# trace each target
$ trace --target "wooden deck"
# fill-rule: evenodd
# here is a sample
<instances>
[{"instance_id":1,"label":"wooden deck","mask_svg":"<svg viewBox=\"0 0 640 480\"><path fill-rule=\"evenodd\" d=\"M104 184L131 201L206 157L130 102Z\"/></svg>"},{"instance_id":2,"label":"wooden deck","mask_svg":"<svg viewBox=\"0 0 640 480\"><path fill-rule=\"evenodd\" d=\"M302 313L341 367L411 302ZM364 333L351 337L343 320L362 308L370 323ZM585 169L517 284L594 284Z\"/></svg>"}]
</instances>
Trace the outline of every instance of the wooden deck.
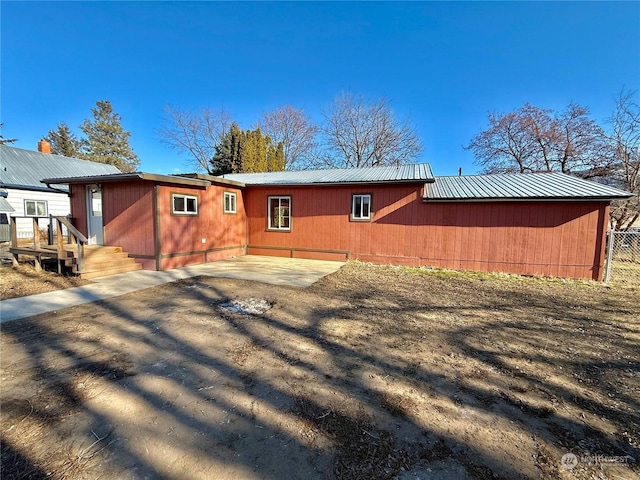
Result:
<instances>
[{"instance_id":1,"label":"wooden deck","mask_svg":"<svg viewBox=\"0 0 640 480\"><path fill-rule=\"evenodd\" d=\"M14 263L17 262L17 255L27 255L35 257L36 269L41 269L42 258L51 258L58 261L58 272L62 273L64 267L69 268L72 273L86 279L93 278L142 269L142 265L138 263L119 247L113 246L83 245L82 261L79 257L77 244L64 244L60 252L57 245L23 246L10 248L10 252L14 255Z\"/></svg>"},{"instance_id":2,"label":"wooden deck","mask_svg":"<svg viewBox=\"0 0 640 480\"><path fill-rule=\"evenodd\" d=\"M14 265L18 264L19 255L28 255L34 257L36 270L41 270L42 258L51 258L57 261L58 273L63 273L63 267L67 267L75 274L87 279L142 269L142 265L138 263L118 246L111 246L89 245L89 241L86 236L76 229L68 217L11 217L10 225L11 229L11 246L9 250L12 255ZM33 223L33 234L31 244L19 245L17 234L17 218L29 218ZM44 218L50 221L49 241L43 241L38 221ZM55 238L52 234L51 223L55 219ZM62 235L63 227L67 230L67 235Z\"/></svg>"}]
</instances>

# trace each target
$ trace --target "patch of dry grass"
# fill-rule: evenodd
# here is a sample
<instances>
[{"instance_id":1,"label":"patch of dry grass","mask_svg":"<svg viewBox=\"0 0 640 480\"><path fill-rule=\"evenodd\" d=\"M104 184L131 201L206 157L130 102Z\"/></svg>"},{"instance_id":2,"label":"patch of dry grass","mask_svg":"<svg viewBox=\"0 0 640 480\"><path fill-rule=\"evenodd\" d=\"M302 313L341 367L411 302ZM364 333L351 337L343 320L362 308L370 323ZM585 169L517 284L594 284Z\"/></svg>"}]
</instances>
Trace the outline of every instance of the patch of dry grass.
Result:
<instances>
[{"instance_id":1,"label":"patch of dry grass","mask_svg":"<svg viewBox=\"0 0 640 480\"><path fill-rule=\"evenodd\" d=\"M0 299L2 300L47 292L89 284L92 282L80 279L81 278L60 275L56 273L43 270L38 273L33 266L28 264L22 264L17 267L5 265L0 265Z\"/></svg>"}]
</instances>

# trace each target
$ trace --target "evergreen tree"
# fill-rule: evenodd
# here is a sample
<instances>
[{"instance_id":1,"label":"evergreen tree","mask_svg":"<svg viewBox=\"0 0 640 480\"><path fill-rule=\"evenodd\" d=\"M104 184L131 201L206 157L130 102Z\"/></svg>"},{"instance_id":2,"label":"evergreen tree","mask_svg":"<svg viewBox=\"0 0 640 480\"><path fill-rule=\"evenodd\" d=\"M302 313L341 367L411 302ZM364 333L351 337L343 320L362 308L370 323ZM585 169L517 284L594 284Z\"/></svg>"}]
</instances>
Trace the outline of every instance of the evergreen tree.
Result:
<instances>
[{"instance_id":1,"label":"evergreen tree","mask_svg":"<svg viewBox=\"0 0 640 480\"><path fill-rule=\"evenodd\" d=\"M229 131L215 148L215 153L211 161L211 171L213 175L220 175L230 173L254 173L284 170L285 164L284 148L281 141L275 146L269 137L262 134L260 128L243 132L236 123L233 123Z\"/></svg>"},{"instance_id":2,"label":"evergreen tree","mask_svg":"<svg viewBox=\"0 0 640 480\"><path fill-rule=\"evenodd\" d=\"M69 157L78 157L81 155L82 147L82 143L70 130L68 126L65 122L61 122L55 130L50 130L48 134L45 138L51 145L51 149L52 153Z\"/></svg>"},{"instance_id":3,"label":"evergreen tree","mask_svg":"<svg viewBox=\"0 0 640 480\"><path fill-rule=\"evenodd\" d=\"M285 170L286 164L286 159L283 142L279 142L276 147L271 146L271 151L269 159L269 171L281 171Z\"/></svg>"},{"instance_id":4,"label":"evergreen tree","mask_svg":"<svg viewBox=\"0 0 640 480\"><path fill-rule=\"evenodd\" d=\"M244 146L244 134L235 121L227 133L223 137L220 143L215 146L215 152L211 161L212 168L210 169L211 175L221 175L229 173L237 173L242 172L242 153Z\"/></svg>"},{"instance_id":5,"label":"evergreen tree","mask_svg":"<svg viewBox=\"0 0 640 480\"><path fill-rule=\"evenodd\" d=\"M114 112L111 103L107 101L96 101L96 108L92 108L93 120L85 119L80 127L86 136L82 141L82 148L81 158L92 161L114 165L123 172L129 172L136 171L139 165L139 159L129 145L130 132L123 131L120 115Z\"/></svg>"},{"instance_id":6,"label":"evergreen tree","mask_svg":"<svg viewBox=\"0 0 640 480\"><path fill-rule=\"evenodd\" d=\"M245 146L242 158L243 172L252 173L268 171L266 143L265 139L261 133L259 128L255 130L247 130L245 140Z\"/></svg>"}]
</instances>

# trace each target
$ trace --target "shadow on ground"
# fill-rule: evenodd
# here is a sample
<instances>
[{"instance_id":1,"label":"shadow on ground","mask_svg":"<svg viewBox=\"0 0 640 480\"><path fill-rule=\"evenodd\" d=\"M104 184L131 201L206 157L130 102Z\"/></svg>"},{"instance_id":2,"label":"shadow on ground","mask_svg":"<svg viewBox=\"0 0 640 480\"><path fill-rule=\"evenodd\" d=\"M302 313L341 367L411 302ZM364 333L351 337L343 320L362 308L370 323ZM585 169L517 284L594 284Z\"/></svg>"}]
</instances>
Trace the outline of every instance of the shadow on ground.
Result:
<instances>
[{"instance_id":1,"label":"shadow on ground","mask_svg":"<svg viewBox=\"0 0 640 480\"><path fill-rule=\"evenodd\" d=\"M638 472L640 425L640 311L636 290L612 290L599 285L475 275L446 275L353 264L305 290L223 279L194 278L110 300L7 324L2 326L2 478L84 478L95 474L108 478L339 478L358 479L411 478L608 478L609 474L632 479ZM583 460L592 454L618 459L616 463L580 463L570 471L561 466L561 456L570 451ZM242 310L247 305L263 305L257 310Z\"/></svg>"}]
</instances>

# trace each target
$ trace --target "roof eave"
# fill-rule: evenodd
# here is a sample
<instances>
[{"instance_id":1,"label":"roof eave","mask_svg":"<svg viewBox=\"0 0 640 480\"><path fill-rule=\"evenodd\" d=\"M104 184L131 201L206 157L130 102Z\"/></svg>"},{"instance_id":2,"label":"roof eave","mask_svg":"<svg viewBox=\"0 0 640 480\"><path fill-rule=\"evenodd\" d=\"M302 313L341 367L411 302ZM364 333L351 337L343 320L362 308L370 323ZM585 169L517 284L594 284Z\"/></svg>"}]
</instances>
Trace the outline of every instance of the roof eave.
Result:
<instances>
[{"instance_id":1,"label":"roof eave","mask_svg":"<svg viewBox=\"0 0 640 480\"><path fill-rule=\"evenodd\" d=\"M247 186L245 183L207 174L193 173L186 174L180 174L170 175L173 177L189 178L203 180L207 181L211 183L215 183L232 186L238 187L242 188Z\"/></svg>"},{"instance_id":2,"label":"roof eave","mask_svg":"<svg viewBox=\"0 0 640 480\"><path fill-rule=\"evenodd\" d=\"M190 186L205 187L211 184L206 180L164 175L154 174L139 172L134 173L116 174L92 176L42 179L42 183L49 184L77 184L100 183L108 183L137 180L150 181L161 183L167 183Z\"/></svg>"},{"instance_id":3,"label":"roof eave","mask_svg":"<svg viewBox=\"0 0 640 480\"><path fill-rule=\"evenodd\" d=\"M8 184L2 183L1 186L3 188L20 190L35 191L53 193L61 193L68 194L68 192L61 192L60 189L55 189L51 187L45 186L22 185L14 184ZM66 185L66 182L61 182L60 184Z\"/></svg>"}]
</instances>

